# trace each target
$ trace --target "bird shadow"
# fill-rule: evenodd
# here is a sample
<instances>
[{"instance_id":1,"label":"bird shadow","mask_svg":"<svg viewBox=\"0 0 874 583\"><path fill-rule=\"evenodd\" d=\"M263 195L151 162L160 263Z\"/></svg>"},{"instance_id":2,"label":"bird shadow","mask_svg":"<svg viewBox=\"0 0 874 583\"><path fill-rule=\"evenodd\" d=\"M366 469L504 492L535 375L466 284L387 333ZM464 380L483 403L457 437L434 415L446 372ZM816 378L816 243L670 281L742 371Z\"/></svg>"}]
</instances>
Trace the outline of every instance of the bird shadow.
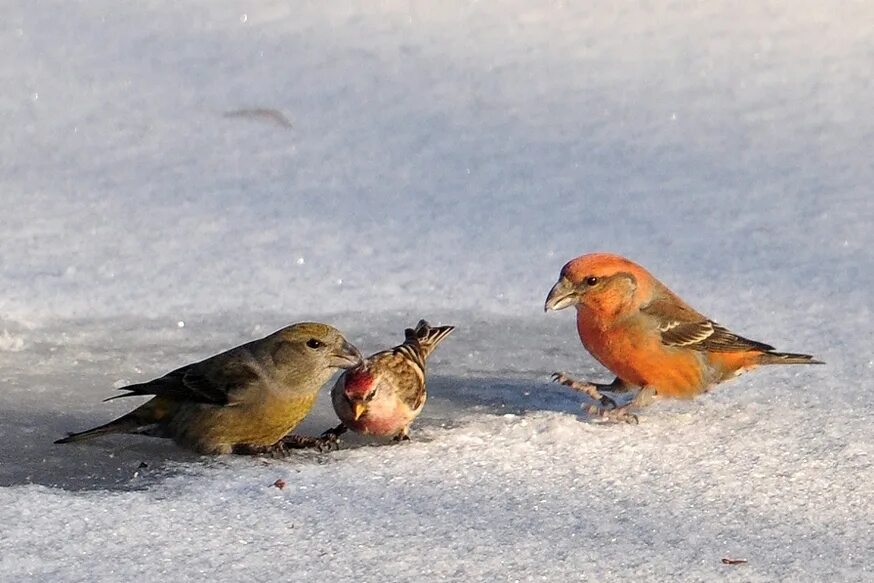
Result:
<instances>
[{"instance_id":1,"label":"bird shadow","mask_svg":"<svg viewBox=\"0 0 874 583\"><path fill-rule=\"evenodd\" d=\"M575 415L585 418L584 406L593 403L587 397L550 382L546 376L529 378L485 376L481 377L435 376L428 379L429 403L417 422L424 425L439 422L444 424L458 418L459 413L500 415L511 414L522 416L532 413L546 411Z\"/></svg>"},{"instance_id":2,"label":"bird shadow","mask_svg":"<svg viewBox=\"0 0 874 583\"><path fill-rule=\"evenodd\" d=\"M95 425L106 420L90 415L72 415L63 413L5 410L0 413L0 486L13 486L34 484L74 491L102 489L109 490L131 490L142 489L172 473L174 465L196 461L202 457L177 447L171 441L130 435L115 435L80 443L59 445L52 442L72 428L82 428Z\"/></svg>"},{"instance_id":3,"label":"bird shadow","mask_svg":"<svg viewBox=\"0 0 874 583\"><path fill-rule=\"evenodd\" d=\"M168 440L132 435L112 435L81 443L56 445L53 441L71 429L85 428L105 421L108 416L39 411L7 410L0 411L0 486L37 485L73 491L94 490L135 490L147 488L198 464L209 465L220 463L221 458L199 455L180 448ZM588 403L585 397L550 382L517 378L450 376L429 377L429 400L413 428L415 438L415 428L452 428L462 425L468 415L523 415L543 411L552 411L587 418L582 406ZM337 424L327 391L322 391L314 410L294 433L316 435ZM391 441L347 433L341 442L344 449L392 447ZM287 463L322 463L331 461L330 453L301 452L283 460Z\"/></svg>"}]
</instances>

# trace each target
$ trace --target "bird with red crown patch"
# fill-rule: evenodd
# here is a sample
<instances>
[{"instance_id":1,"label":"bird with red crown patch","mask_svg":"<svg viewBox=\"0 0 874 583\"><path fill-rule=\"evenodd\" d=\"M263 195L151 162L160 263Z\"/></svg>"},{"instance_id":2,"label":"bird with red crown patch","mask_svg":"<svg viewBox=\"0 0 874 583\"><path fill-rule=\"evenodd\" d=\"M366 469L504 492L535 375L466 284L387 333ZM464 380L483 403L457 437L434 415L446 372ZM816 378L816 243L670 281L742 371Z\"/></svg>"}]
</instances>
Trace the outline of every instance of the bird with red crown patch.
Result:
<instances>
[{"instance_id":1,"label":"bird with red crown patch","mask_svg":"<svg viewBox=\"0 0 874 583\"><path fill-rule=\"evenodd\" d=\"M425 364L426 360L440 342L453 331L453 326L431 327L425 320L421 320L414 329L405 329L405 341L394 348L371 355L362 364L347 371L338 379L331 392L333 406L342 423L324 434L338 436L349 430L364 434L383 437L393 437L396 441L409 440L409 427L421 411L427 398Z\"/></svg>"}]
</instances>

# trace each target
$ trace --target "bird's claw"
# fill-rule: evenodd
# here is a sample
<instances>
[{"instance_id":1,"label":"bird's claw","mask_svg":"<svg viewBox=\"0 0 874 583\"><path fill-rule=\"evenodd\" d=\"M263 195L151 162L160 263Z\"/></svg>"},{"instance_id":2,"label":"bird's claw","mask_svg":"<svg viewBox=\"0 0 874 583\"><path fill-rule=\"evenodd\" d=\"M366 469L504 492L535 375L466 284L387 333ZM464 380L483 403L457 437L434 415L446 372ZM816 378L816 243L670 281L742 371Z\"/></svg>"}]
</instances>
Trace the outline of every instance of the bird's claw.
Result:
<instances>
[{"instance_id":1,"label":"bird's claw","mask_svg":"<svg viewBox=\"0 0 874 583\"><path fill-rule=\"evenodd\" d=\"M552 381L569 387L577 391L584 393L592 399L600 404L602 408L609 408L613 409L617 408L616 402L611 398L605 395L598 390L598 386L592 383L576 381L565 374L561 372L556 372L551 375Z\"/></svg>"},{"instance_id":2,"label":"bird's claw","mask_svg":"<svg viewBox=\"0 0 874 583\"><path fill-rule=\"evenodd\" d=\"M340 424L323 432L320 437L321 439L331 443L334 450L339 448L340 435L341 436L349 430L344 423L340 423Z\"/></svg>"},{"instance_id":3,"label":"bird's claw","mask_svg":"<svg viewBox=\"0 0 874 583\"><path fill-rule=\"evenodd\" d=\"M639 424L639 419L636 415L628 411L629 406L616 407L611 409L606 409L596 405L592 405L587 408L587 413L593 416L597 416L607 421L619 423L620 422L635 425Z\"/></svg>"},{"instance_id":4,"label":"bird's claw","mask_svg":"<svg viewBox=\"0 0 874 583\"><path fill-rule=\"evenodd\" d=\"M323 435L318 438L315 447L320 453L325 453L333 451L338 451L340 448L339 436L332 434L327 436Z\"/></svg>"},{"instance_id":5,"label":"bird's claw","mask_svg":"<svg viewBox=\"0 0 874 583\"><path fill-rule=\"evenodd\" d=\"M323 433L317 440L313 447L321 452L331 451L340 449L340 439L338 435L328 431Z\"/></svg>"},{"instance_id":6,"label":"bird's claw","mask_svg":"<svg viewBox=\"0 0 874 583\"><path fill-rule=\"evenodd\" d=\"M619 406L614 399L600 392L599 387L604 388L610 386L577 381L560 372L556 372L550 378L554 381L584 393L597 403L586 407L588 415L597 416L608 421L635 424L639 423L638 417L628 411L630 406L637 404L637 399L626 405Z\"/></svg>"},{"instance_id":7,"label":"bird's claw","mask_svg":"<svg viewBox=\"0 0 874 583\"><path fill-rule=\"evenodd\" d=\"M565 374L561 372L555 372L550 377L552 382L556 382L560 384L567 385L572 385L574 381Z\"/></svg>"},{"instance_id":8,"label":"bird's claw","mask_svg":"<svg viewBox=\"0 0 874 583\"><path fill-rule=\"evenodd\" d=\"M559 384L573 388L576 390L585 391L587 387L595 387L590 383L585 383L577 381L562 372L556 372L551 375L551 381Z\"/></svg>"},{"instance_id":9,"label":"bird's claw","mask_svg":"<svg viewBox=\"0 0 874 583\"><path fill-rule=\"evenodd\" d=\"M599 400L603 408L608 408L611 410L616 410L618 407L616 401L610 397L602 394L601 398Z\"/></svg>"},{"instance_id":10,"label":"bird's claw","mask_svg":"<svg viewBox=\"0 0 874 583\"><path fill-rule=\"evenodd\" d=\"M289 435L283 438L277 445L281 445L283 450L300 449L315 449L322 453L339 450L339 437L333 433L325 432L320 437L316 437L293 435ZM287 451L282 452L287 454Z\"/></svg>"},{"instance_id":11,"label":"bird's claw","mask_svg":"<svg viewBox=\"0 0 874 583\"><path fill-rule=\"evenodd\" d=\"M407 431L406 430L399 433L392 438L392 442L393 441L397 443L408 441L412 441Z\"/></svg>"}]
</instances>

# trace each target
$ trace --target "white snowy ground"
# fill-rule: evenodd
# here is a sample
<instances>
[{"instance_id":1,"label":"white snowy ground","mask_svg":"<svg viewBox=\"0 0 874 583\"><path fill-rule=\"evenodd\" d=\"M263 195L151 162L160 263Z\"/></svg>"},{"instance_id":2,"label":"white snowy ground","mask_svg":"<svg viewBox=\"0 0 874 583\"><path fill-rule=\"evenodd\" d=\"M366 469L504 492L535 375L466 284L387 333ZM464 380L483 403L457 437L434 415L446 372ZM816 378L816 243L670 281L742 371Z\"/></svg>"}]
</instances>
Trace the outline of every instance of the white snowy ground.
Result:
<instances>
[{"instance_id":1,"label":"white snowy ground","mask_svg":"<svg viewBox=\"0 0 874 583\"><path fill-rule=\"evenodd\" d=\"M0 581L343 581L666 581L874 580L874 435L872 428L874 256L874 7L871 3L679 2L669 4L481 2L447 3L197 2L3 1L0 33L0 470ZM50 443L65 432L98 424L130 408L130 402L100 403L117 386L147 378L306 318L332 322L368 353L392 345L419 316L459 326L431 360L431 398L409 444L376 446L359 439L333 455L302 454L286 461L197 457L162 441L123 436L65 448ZM693 402L662 403L644 412L640 426L594 424L580 411L581 397L546 382L555 369L609 380L576 341L571 313L542 314L542 300L565 260L592 250L612 250L637 259L704 312L746 336L822 357L828 366L758 370ZM319 432L335 422L324 398L301 430ZM724 566L725 557L747 559L746 565Z\"/></svg>"}]
</instances>

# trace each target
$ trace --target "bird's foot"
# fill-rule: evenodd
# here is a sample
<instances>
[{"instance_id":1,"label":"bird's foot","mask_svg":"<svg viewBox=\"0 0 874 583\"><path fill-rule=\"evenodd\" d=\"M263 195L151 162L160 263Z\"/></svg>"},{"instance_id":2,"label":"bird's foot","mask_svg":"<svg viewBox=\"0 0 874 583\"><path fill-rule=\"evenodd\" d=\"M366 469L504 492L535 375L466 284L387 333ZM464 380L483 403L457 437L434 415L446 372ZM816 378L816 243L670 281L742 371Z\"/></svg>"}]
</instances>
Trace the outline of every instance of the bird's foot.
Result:
<instances>
[{"instance_id":1,"label":"bird's foot","mask_svg":"<svg viewBox=\"0 0 874 583\"><path fill-rule=\"evenodd\" d=\"M288 456L289 450L281 440L275 444L264 446L265 445L243 444L235 444L232 449L232 453L240 455L262 456L276 458L282 458Z\"/></svg>"},{"instance_id":2,"label":"bird's foot","mask_svg":"<svg viewBox=\"0 0 874 583\"><path fill-rule=\"evenodd\" d=\"M564 373L556 372L551 377L552 381L569 387L585 394L595 401L600 404L601 409L608 409L612 410L617 408L616 401L600 392L599 388L610 386L608 385L600 385L588 382L583 382L577 381L571 378Z\"/></svg>"},{"instance_id":3,"label":"bird's foot","mask_svg":"<svg viewBox=\"0 0 874 583\"><path fill-rule=\"evenodd\" d=\"M597 416L607 421L614 422L622 422L635 425L639 423L638 417L627 410L631 407L631 403L626 405L609 409L596 405L591 405L585 409L590 416Z\"/></svg>"},{"instance_id":4,"label":"bird's foot","mask_svg":"<svg viewBox=\"0 0 874 583\"><path fill-rule=\"evenodd\" d=\"M286 450L298 449L315 449L322 453L332 451L339 450L339 433L334 433L334 430L328 430L319 437L295 435L287 435L275 445L281 444Z\"/></svg>"},{"instance_id":5,"label":"bird's foot","mask_svg":"<svg viewBox=\"0 0 874 583\"><path fill-rule=\"evenodd\" d=\"M340 424L323 432L320 437L324 439L332 440L337 443L339 449L339 438L348 431L348 427L342 422Z\"/></svg>"},{"instance_id":6,"label":"bird's foot","mask_svg":"<svg viewBox=\"0 0 874 583\"><path fill-rule=\"evenodd\" d=\"M644 407L653 403L656 399L658 395L656 389L652 387L642 387L630 403L638 407Z\"/></svg>"},{"instance_id":7,"label":"bird's foot","mask_svg":"<svg viewBox=\"0 0 874 583\"><path fill-rule=\"evenodd\" d=\"M608 409L596 405L592 405L587 408L587 412L591 415L596 415L606 420L614 422L621 422L638 425L639 421L638 416L628 411L633 407L644 407L652 403L657 396L656 390L651 387L645 387L640 389L631 401L624 405Z\"/></svg>"},{"instance_id":8,"label":"bird's foot","mask_svg":"<svg viewBox=\"0 0 874 583\"><path fill-rule=\"evenodd\" d=\"M393 441L398 443L406 441L411 441L408 428L405 428L392 438Z\"/></svg>"}]
</instances>

